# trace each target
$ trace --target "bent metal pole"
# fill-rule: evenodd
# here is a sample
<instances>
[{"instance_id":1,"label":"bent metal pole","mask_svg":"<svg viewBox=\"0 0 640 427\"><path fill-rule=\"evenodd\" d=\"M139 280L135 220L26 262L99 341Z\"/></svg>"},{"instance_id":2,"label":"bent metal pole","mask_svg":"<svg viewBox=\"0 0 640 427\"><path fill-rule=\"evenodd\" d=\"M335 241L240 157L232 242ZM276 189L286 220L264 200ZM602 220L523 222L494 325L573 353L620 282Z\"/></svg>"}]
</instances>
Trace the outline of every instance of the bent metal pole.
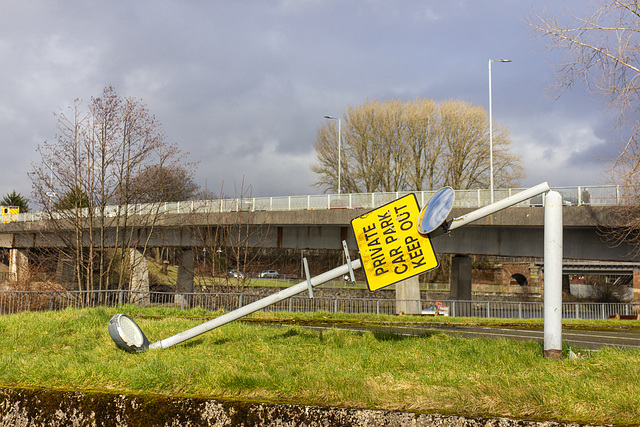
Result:
<instances>
[{"instance_id":1,"label":"bent metal pole","mask_svg":"<svg viewBox=\"0 0 640 427\"><path fill-rule=\"evenodd\" d=\"M357 259L351 262L306 280L260 300L240 308L173 336L149 345L143 333L133 320L122 314L117 314L112 317L109 328L109 332L117 346L131 352L145 351L149 349L164 349L185 341L259 310L303 292L328 281L342 276L353 270L362 268L361 260ZM546 182L536 186L452 220L446 228L440 227L428 235L434 237L477 220L550 190Z\"/></svg>"},{"instance_id":2,"label":"bent metal pole","mask_svg":"<svg viewBox=\"0 0 640 427\"><path fill-rule=\"evenodd\" d=\"M149 349L162 349L167 348L204 333L259 310L303 292L309 289L309 284L306 280L295 285L243 307L223 315L205 323L160 341L150 344ZM469 213L452 221L449 231L521 202L542 193L549 191L549 185L545 182L536 186ZM313 287L349 273L348 263L341 266L311 278L311 286ZM352 269L356 270L362 267L361 261L358 259L351 262Z\"/></svg>"},{"instance_id":3,"label":"bent metal pole","mask_svg":"<svg viewBox=\"0 0 640 427\"><path fill-rule=\"evenodd\" d=\"M303 292L309 289L309 282L306 280L295 285L285 289L277 293L240 308L173 336L151 344L148 349L162 349L167 348L197 336L259 310ZM341 266L311 278L310 281L313 287L342 276L349 273L349 267L347 263ZM351 266L353 270L361 268L361 263L359 259L351 262Z\"/></svg>"},{"instance_id":4,"label":"bent metal pole","mask_svg":"<svg viewBox=\"0 0 640 427\"><path fill-rule=\"evenodd\" d=\"M546 181L542 183L501 200L468 213L460 217L454 218L445 228L441 227L428 235L434 237L468 224L524 201L543 193L547 192L551 189Z\"/></svg>"}]
</instances>

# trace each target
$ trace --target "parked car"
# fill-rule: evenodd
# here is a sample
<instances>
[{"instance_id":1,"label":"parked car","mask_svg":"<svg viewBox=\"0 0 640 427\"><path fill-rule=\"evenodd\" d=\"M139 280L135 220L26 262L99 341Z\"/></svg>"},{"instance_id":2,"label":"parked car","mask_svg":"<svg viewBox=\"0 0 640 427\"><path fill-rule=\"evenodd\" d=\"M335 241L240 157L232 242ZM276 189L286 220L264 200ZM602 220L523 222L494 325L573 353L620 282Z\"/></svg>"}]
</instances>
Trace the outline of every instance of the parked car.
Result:
<instances>
[{"instance_id":1,"label":"parked car","mask_svg":"<svg viewBox=\"0 0 640 427\"><path fill-rule=\"evenodd\" d=\"M230 269L227 271L227 275L231 277L242 279L244 279L244 274L236 269Z\"/></svg>"},{"instance_id":2,"label":"parked car","mask_svg":"<svg viewBox=\"0 0 640 427\"><path fill-rule=\"evenodd\" d=\"M262 278L279 278L279 273L275 270L266 270L259 273L259 277Z\"/></svg>"}]
</instances>

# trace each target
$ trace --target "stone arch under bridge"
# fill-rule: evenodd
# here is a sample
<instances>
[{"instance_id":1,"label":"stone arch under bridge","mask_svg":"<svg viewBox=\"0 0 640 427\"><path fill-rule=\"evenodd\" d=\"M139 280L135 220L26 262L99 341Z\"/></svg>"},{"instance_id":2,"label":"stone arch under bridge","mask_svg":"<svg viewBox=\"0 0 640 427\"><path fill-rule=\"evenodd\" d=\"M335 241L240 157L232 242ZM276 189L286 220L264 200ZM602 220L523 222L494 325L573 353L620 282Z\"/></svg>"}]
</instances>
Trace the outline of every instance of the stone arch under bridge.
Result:
<instances>
[{"instance_id":1,"label":"stone arch under bridge","mask_svg":"<svg viewBox=\"0 0 640 427\"><path fill-rule=\"evenodd\" d=\"M523 287L527 286L533 288L539 288L540 284L540 268L532 262L511 262L496 265L494 270L495 280L505 287L518 286Z\"/></svg>"}]
</instances>

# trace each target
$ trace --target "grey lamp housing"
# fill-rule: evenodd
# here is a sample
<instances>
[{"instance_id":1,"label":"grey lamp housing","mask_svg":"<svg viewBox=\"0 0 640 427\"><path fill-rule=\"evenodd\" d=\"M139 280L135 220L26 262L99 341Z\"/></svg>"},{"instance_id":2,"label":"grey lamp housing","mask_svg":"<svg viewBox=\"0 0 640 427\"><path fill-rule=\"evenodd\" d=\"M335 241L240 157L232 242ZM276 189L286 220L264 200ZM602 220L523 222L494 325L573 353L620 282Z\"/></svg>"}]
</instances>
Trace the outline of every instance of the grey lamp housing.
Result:
<instances>
[{"instance_id":1,"label":"grey lamp housing","mask_svg":"<svg viewBox=\"0 0 640 427\"><path fill-rule=\"evenodd\" d=\"M452 209L455 196L454 190L450 187L444 187L435 193L428 202L426 206L422 210L419 215L417 223L418 232L423 235L428 235L441 228L441 234L447 232L448 226L446 221Z\"/></svg>"},{"instance_id":2,"label":"grey lamp housing","mask_svg":"<svg viewBox=\"0 0 640 427\"><path fill-rule=\"evenodd\" d=\"M122 313L118 313L111 318L108 327L109 333L112 339L119 348L130 353L144 352L148 350L150 344L148 339L136 323L129 317Z\"/></svg>"}]
</instances>

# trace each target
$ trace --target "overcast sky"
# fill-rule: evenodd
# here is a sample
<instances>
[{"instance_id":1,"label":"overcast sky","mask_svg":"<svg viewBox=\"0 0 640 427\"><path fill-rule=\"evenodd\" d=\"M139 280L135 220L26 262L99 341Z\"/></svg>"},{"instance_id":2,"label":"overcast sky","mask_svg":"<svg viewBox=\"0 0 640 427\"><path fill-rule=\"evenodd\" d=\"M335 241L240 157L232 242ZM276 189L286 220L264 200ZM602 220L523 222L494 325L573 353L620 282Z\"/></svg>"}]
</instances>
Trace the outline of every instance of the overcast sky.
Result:
<instances>
[{"instance_id":1,"label":"overcast sky","mask_svg":"<svg viewBox=\"0 0 640 427\"><path fill-rule=\"evenodd\" d=\"M78 98L86 102L112 84L120 95L140 98L163 125L168 140L179 144L198 165L196 182L218 195L224 181L224 192L231 195L242 180L253 188L253 196L318 194L309 166L314 160L313 142L324 115L341 116L347 106L370 100L428 98L440 101L458 99L488 107L488 59L510 58L513 62L492 65L493 117L511 130L514 151L521 155L528 177L521 183L527 187L547 180L551 186L607 184L603 159L615 146L615 123L602 101L579 85L559 98L547 90L553 77L551 65L561 60L561 53L545 51L546 40L535 38L525 20L534 11L564 12L558 0L474 0L424 1L340 0L224 1L118 0L104 1L0 0L0 142L2 150L1 196L14 189L30 197L31 185L27 173L38 160L37 145L56 136L54 112Z\"/></svg>"}]
</instances>

